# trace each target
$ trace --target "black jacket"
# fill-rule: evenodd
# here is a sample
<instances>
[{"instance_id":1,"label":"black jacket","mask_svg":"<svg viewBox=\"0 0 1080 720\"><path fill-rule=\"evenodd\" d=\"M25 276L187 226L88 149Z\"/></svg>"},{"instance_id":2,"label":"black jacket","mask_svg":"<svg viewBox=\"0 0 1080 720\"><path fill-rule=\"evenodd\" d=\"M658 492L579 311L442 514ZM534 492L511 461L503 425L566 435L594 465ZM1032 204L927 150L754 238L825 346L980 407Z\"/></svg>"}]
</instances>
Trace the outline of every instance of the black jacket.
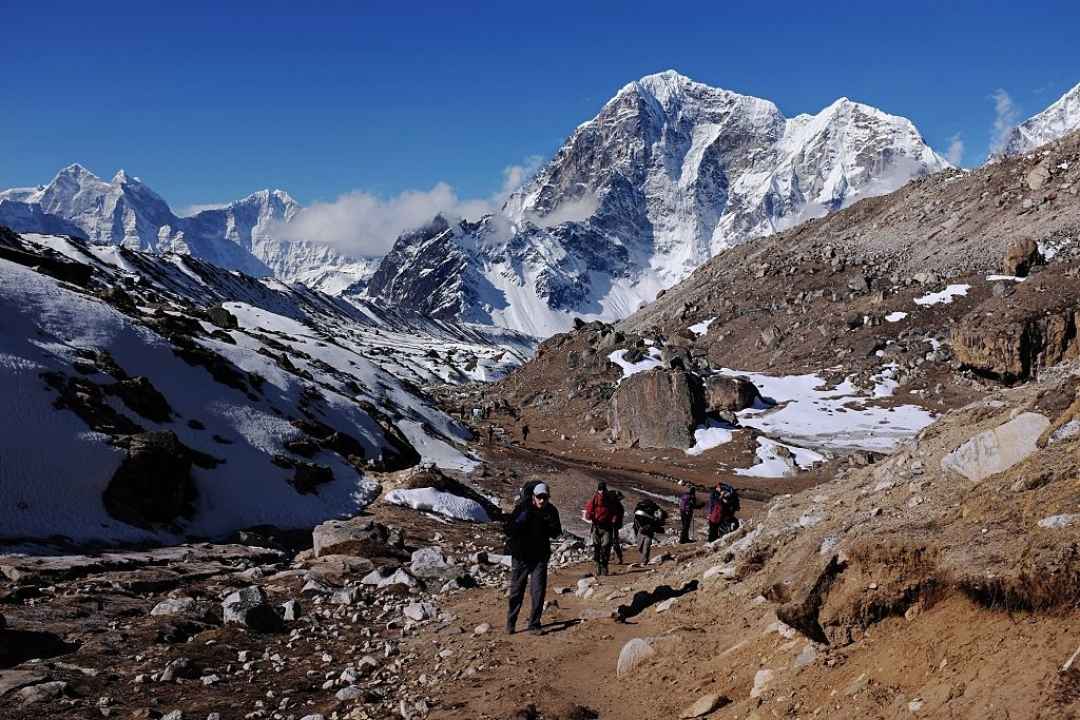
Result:
<instances>
[{"instance_id":1,"label":"black jacket","mask_svg":"<svg viewBox=\"0 0 1080 720\"><path fill-rule=\"evenodd\" d=\"M536 508L531 501L517 505L506 525L507 548L513 558L526 561L547 560L551 553L551 541L562 533L561 523L557 509L549 502L541 509Z\"/></svg>"}]
</instances>

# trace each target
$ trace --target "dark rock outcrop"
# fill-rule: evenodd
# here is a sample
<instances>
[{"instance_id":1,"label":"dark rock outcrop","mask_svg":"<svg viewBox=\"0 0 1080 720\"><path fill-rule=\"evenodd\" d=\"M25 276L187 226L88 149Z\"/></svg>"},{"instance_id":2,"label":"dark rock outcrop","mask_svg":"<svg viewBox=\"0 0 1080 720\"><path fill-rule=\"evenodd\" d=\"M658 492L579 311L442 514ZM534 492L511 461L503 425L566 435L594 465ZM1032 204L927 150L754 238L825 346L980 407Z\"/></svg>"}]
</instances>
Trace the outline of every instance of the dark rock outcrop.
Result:
<instances>
[{"instance_id":1,"label":"dark rock outcrop","mask_svg":"<svg viewBox=\"0 0 1080 720\"><path fill-rule=\"evenodd\" d=\"M1059 308L1055 310L1036 308L1028 310L1016 306L1008 307L1002 302L998 312L988 312L982 307L964 318L951 332L951 342L954 355L963 365L980 373L1006 382L1025 381L1033 376L1034 371L1080 355L1080 341L1077 336L1077 328L1080 321L1080 308Z\"/></svg>"},{"instance_id":2,"label":"dark rock outcrop","mask_svg":"<svg viewBox=\"0 0 1080 720\"><path fill-rule=\"evenodd\" d=\"M197 491L191 477L192 453L169 430L132 435L125 440L127 456L110 481L103 496L105 506L110 515L129 524L145 528L173 523L180 518L191 514Z\"/></svg>"},{"instance_id":3,"label":"dark rock outcrop","mask_svg":"<svg viewBox=\"0 0 1080 720\"><path fill-rule=\"evenodd\" d=\"M207 315L211 322L218 327L227 330L239 328L237 317L220 305L214 305L207 309Z\"/></svg>"},{"instance_id":4,"label":"dark rock outcrop","mask_svg":"<svg viewBox=\"0 0 1080 720\"><path fill-rule=\"evenodd\" d=\"M618 445L661 448L688 448L694 445L694 429L705 422L705 396L703 384L697 376L682 370L655 369L650 371L638 373L627 378L619 385L612 399L611 415L614 438Z\"/></svg>"},{"instance_id":5,"label":"dark rock outcrop","mask_svg":"<svg viewBox=\"0 0 1080 720\"><path fill-rule=\"evenodd\" d=\"M172 410L166 399L152 384L148 378L140 376L119 382L105 388L106 393L119 397L126 406L146 419L160 423L169 422L172 418Z\"/></svg>"}]
</instances>

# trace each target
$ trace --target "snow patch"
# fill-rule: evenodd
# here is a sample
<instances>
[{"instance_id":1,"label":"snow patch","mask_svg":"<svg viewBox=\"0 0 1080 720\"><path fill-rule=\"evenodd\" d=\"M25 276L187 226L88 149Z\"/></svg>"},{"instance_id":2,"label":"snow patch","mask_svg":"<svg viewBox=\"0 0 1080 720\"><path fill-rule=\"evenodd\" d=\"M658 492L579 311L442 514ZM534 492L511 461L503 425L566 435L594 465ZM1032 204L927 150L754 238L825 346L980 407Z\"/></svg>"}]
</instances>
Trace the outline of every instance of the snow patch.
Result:
<instances>
[{"instance_id":1,"label":"snow patch","mask_svg":"<svg viewBox=\"0 0 1080 720\"><path fill-rule=\"evenodd\" d=\"M482 506L473 500L430 488L419 488L417 489L395 489L386 494L384 499L387 503L411 508L419 511L430 512L454 519L478 523L490 522L490 518Z\"/></svg>"},{"instance_id":2,"label":"snow patch","mask_svg":"<svg viewBox=\"0 0 1080 720\"><path fill-rule=\"evenodd\" d=\"M930 293L914 300L917 305L923 306L927 306L939 304L950 304L955 297L965 296L970 288L970 285L964 284L953 284L948 286L942 291L934 293Z\"/></svg>"}]
</instances>

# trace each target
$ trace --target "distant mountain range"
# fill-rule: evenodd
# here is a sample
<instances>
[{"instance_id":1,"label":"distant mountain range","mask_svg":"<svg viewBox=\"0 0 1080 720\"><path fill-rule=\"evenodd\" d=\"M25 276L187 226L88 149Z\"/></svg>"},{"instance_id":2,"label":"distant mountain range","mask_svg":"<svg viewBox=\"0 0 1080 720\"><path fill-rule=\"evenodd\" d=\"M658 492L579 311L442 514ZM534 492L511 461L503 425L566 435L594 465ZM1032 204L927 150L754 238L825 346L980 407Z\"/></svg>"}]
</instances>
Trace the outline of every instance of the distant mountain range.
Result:
<instances>
[{"instance_id":1,"label":"distant mountain range","mask_svg":"<svg viewBox=\"0 0 1080 720\"><path fill-rule=\"evenodd\" d=\"M283 190L262 190L219 209L208 209L188 218L177 216L163 199L140 180L121 170L108 182L76 163L63 169L46 186L0 191L0 223L20 232L64 233L82 237L96 244L119 246L142 251L190 254L224 268L238 270L257 277L273 275L287 282L302 282L315 288L328 291L339 290L369 275L377 265L377 258L347 258L325 244L279 239L273 231L296 216L302 207Z\"/></svg>"},{"instance_id":2,"label":"distant mountain range","mask_svg":"<svg viewBox=\"0 0 1080 720\"><path fill-rule=\"evenodd\" d=\"M697 83L671 70L628 83L590 120L579 126L537 175L510 196L497 214L466 220L444 216L400 236L385 258L347 257L315 237L297 242L281 231L303 208L282 190L263 190L224 207L181 218L145 184L121 171L107 182L77 164L62 169L47 186L0 191L0 223L22 232L78 235L95 243L148 251L188 253L220 266L394 307L428 314L440 319L497 325L541 337L568 328L575 317L609 319L623 318L723 250L849 205L862 198L890 193L911 179L950 167L928 146L910 121L843 97L817 113L786 118L772 102ZM1018 126L1003 145L1005 154L1023 153L1080 127L1080 84L1046 110Z\"/></svg>"}]
</instances>

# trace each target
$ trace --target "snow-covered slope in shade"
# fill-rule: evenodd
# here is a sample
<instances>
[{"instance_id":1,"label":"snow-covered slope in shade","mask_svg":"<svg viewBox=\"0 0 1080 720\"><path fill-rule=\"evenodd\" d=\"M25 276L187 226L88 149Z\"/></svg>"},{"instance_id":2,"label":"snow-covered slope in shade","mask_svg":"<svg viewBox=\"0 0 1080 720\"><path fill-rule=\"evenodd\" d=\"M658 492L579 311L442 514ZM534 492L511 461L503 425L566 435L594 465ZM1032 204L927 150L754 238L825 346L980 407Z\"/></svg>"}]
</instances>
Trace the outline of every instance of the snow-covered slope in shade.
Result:
<instances>
[{"instance_id":1,"label":"snow-covered slope in shade","mask_svg":"<svg viewBox=\"0 0 1080 720\"><path fill-rule=\"evenodd\" d=\"M0 392L9 409L0 419L0 541L62 535L77 541L119 542L220 536L257 523L297 528L358 511L378 494L370 463L401 462L414 452L415 459L466 470L474 464L461 445L468 432L415 389L418 382L478 378L511 364L514 350L483 343L483 331L350 303L306 289L226 271L188 256L147 254L54 236L19 236L0 230ZM133 425L144 431L169 430L188 448L213 460L209 467L193 466L192 477L197 493L192 514L166 526L138 527L110 517L101 496L125 456L119 446ZM115 392L123 377L145 378L170 406L169 419L152 418ZM318 425L352 437L362 456L316 444L310 457L288 443L308 438ZM302 493L294 481L295 467L305 463L324 466L332 478ZM214 325L210 312L192 297L220 304L236 321L236 327ZM452 369L471 358L472 374Z\"/></svg>"},{"instance_id":2,"label":"snow-covered slope in shade","mask_svg":"<svg viewBox=\"0 0 1080 720\"><path fill-rule=\"evenodd\" d=\"M532 180L508 199L501 215L449 228L445 220L401 237L365 290L369 296L388 304L427 308L479 322L489 322L542 336L568 328L574 317L609 320L626 316L721 250L853 203L860 198L891 192L912 178L949 167L947 162L931 150L909 120L842 98L818 113L786 119L773 102L699 84L670 70L626 85L593 119L579 126L551 161Z\"/></svg>"},{"instance_id":3,"label":"snow-covered slope in shade","mask_svg":"<svg viewBox=\"0 0 1080 720\"><path fill-rule=\"evenodd\" d=\"M1025 154L1043 145L1058 139L1069 133L1080 129L1080 84L1077 84L1049 107L1020 124L1010 132L1002 147L1001 154L1008 156Z\"/></svg>"},{"instance_id":4,"label":"snow-covered slope in shade","mask_svg":"<svg viewBox=\"0 0 1080 720\"><path fill-rule=\"evenodd\" d=\"M256 276L273 275L288 282L304 282L313 288L333 292L366 279L374 270L376 259L346 257L328 246L311 241L279 239L276 231L294 218L302 207L283 190L262 190L221 208L205 210L188 218L175 215L164 200L141 181L121 170L108 182L76 163L61 170L48 185L35 188L17 188L0 192L0 223L20 232L65 233L83 237L96 244L123 246L137 251L187 253L217 265Z\"/></svg>"}]
</instances>

